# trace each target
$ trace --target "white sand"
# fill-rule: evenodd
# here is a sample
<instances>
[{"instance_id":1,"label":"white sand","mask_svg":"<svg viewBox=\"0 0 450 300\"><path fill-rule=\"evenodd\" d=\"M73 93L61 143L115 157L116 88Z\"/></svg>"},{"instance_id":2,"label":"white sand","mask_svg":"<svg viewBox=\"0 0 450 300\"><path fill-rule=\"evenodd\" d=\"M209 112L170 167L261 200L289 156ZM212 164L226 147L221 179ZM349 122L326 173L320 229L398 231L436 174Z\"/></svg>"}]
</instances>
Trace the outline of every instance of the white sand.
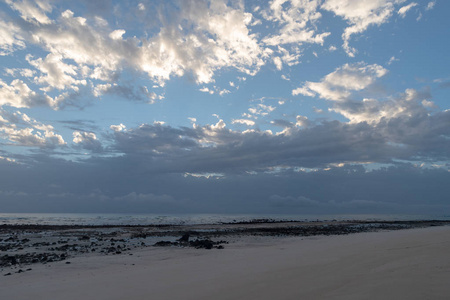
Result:
<instances>
[{"instance_id":1,"label":"white sand","mask_svg":"<svg viewBox=\"0 0 450 300\"><path fill-rule=\"evenodd\" d=\"M450 299L450 226L385 232L362 233L345 236L276 239L264 238L258 241L251 239L239 243L227 245L224 250L206 250L167 248L148 248L129 255L72 258L71 263L59 262L48 265L32 266L32 271L0 277L0 299L25 300L120 299L299 299Z\"/></svg>"}]
</instances>

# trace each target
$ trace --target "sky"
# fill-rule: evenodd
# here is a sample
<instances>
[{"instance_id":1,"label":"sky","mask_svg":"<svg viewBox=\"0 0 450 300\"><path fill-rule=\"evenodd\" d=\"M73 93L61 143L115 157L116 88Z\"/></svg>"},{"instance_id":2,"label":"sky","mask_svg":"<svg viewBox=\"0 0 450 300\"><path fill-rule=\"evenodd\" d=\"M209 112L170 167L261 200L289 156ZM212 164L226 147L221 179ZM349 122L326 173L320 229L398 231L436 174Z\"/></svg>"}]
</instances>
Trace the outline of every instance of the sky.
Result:
<instances>
[{"instance_id":1,"label":"sky","mask_svg":"<svg viewBox=\"0 0 450 300\"><path fill-rule=\"evenodd\" d=\"M192 213L335 214L349 213L450 214L450 62L448 55L450 44L450 2L442 0L284 0L262 1L231 0L127 1L1 0L0 5L0 212Z\"/></svg>"}]
</instances>

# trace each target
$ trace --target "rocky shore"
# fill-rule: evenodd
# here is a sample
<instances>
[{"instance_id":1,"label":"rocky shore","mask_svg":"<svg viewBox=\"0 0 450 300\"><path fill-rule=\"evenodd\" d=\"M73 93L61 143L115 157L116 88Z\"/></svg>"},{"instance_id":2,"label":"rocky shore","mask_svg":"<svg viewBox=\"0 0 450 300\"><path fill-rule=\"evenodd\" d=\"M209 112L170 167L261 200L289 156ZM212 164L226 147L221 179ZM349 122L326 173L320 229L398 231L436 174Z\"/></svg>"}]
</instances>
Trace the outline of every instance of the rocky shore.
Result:
<instances>
[{"instance_id":1,"label":"rocky shore","mask_svg":"<svg viewBox=\"0 0 450 300\"><path fill-rule=\"evenodd\" d=\"M345 235L354 233L387 230L393 230L448 225L450 221L439 221L435 220L417 221L320 221L313 222L277 221L264 219L244 222L204 225L164 225L144 226L136 225L110 226L106 225L98 226L58 225L0 225L0 270L2 275L7 276L19 273L32 271L32 264L50 264L61 260L70 265L70 259L78 256L113 255L133 255L133 250L149 247L169 247L207 249L224 249L227 244L248 236L261 236L284 237L288 236Z\"/></svg>"}]
</instances>

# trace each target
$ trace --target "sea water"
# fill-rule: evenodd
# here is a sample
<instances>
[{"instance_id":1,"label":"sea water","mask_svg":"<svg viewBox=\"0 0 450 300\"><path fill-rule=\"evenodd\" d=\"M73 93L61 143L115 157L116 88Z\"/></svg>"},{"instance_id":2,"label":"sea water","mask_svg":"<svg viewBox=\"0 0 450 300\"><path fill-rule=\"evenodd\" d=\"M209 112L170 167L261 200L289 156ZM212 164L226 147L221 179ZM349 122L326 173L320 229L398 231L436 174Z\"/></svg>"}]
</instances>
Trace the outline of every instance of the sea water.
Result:
<instances>
[{"instance_id":1,"label":"sea water","mask_svg":"<svg viewBox=\"0 0 450 300\"><path fill-rule=\"evenodd\" d=\"M357 214L347 215L281 215L277 214L273 215L239 214L122 214L66 213L62 214L54 213L49 214L43 213L0 213L0 225L6 224L11 225L23 224L30 225L38 224L41 225L167 225L171 224L176 225L213 224L241 222L257 220L290 221L325 221L338 220L336 221L351 220L378 221L382 220L393 221L416 220L450 220L450 215L390 215L386 214L366 215Z\"/></svg>"}]
</instances>

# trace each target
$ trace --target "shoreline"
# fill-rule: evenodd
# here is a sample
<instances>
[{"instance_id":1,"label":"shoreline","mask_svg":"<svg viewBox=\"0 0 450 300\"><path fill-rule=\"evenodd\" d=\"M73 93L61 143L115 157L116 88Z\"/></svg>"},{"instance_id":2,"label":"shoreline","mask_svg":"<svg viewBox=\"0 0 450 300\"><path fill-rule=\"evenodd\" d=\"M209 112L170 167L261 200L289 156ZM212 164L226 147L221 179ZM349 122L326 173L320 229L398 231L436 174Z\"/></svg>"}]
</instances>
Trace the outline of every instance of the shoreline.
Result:
<instances>
[{"instance_id":1,"label":"shoreline","mask_svg":"<svg viewBox=\"0 0 450 300\"><path fill-rule=\"evenodd\" d=\"M450 221L434 220L390 221L367 221L359 220L335 221L278 221L267 219L256 219L248 221L213 224L183 225L44 225L10 225L6 224L0 225L0 274L8 276L18 272L31 271L29 267L38 264L49 264L60 261L66 261L80 256L133 255L134 251L151 247L171 247L205 249L224 249L227 245L249 237L279 237L277 238L344 235L385 230L398 230L449 225Z\"/></svg>"},{"instance_id":2,"label":"shoreline","mask_svg":"<svg viewBox=\"0 0 450 300\"><path fill-rule=\"evenodd\" d=\"M446 299L449 293L450 259L447 254L450 246L450 226L432 226L401 230L383 230L355 234L308 236L268 236L246 235L233 240L222 250L205 250L188 247L149 247L134 249L127 255L93 255L85 254L70 258L70 265L64 261L32 265L33 270L0 278L0 295L7 299L133 299L294 299Z\"/></svg>"}]
</instances>

